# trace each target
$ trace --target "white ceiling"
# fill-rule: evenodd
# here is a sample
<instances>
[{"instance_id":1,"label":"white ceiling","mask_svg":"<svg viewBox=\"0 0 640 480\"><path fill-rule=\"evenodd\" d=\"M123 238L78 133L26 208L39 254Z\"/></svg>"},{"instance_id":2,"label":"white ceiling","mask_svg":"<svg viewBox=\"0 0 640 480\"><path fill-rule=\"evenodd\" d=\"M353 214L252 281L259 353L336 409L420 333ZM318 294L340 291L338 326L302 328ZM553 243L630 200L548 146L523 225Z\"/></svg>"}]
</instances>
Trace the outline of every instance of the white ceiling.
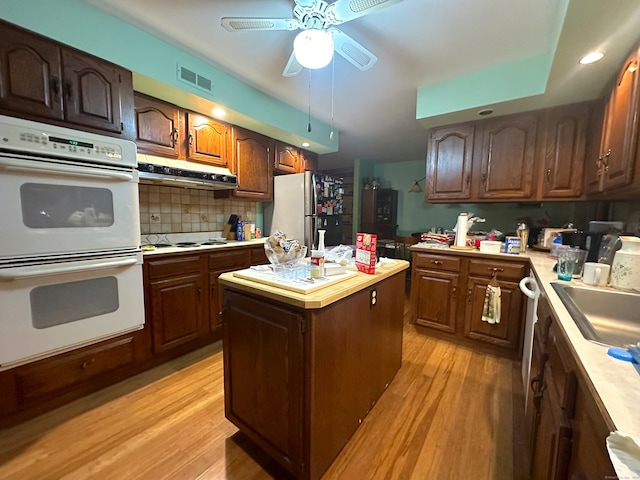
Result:
<instances>
[{"instance_id":1,"label":"white ceiling","mask_svg":"<svg viewBox=\"0 0 640 480\"><path fill-rule=\"evenodd\" d=\"M340 133L339 151L322 157L321 166L335 166L350 162L354 159L413 160L426 157L426 127L477 118L477 111L486 106L492 107L496 115L596 98L600 96L626 54L640 37L640 0L404 0L399 3L344 24L339 28L378 56L378 61L370 70L362 72L337 55L335 61L334 125ZM224 16L245 17L292 18L292 0L86 0L97 6L212 64L265 93L306 112L309 106L309 77L306 71L298 77L284 78L281 74L291 52L295 31L228 32L219 25ZM547 55L553 60L545 93L503 102L494 100L490 105L473 105L437 116L416 120L416 99L418 88L462 78L468 75L526 59ZM311 76L311 112L312 116L331 124L331 67L313 72ZM607 55L603 61L587 67L577 65L578 57L595 47L605 48Z\"/></svg>"}]
</instances>

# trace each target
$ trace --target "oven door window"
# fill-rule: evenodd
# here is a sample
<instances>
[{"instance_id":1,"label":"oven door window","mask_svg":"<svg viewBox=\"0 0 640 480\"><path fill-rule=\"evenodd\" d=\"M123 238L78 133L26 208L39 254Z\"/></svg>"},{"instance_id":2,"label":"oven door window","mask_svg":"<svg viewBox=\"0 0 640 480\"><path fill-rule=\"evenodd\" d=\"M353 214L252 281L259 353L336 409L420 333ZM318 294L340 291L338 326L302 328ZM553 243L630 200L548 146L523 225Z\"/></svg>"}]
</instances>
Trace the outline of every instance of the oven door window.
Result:
<instances>
[{"instance_id":1,"label":"oven door window","mask_svg":"<svg viewBox=\"0 0 640 480\"><path fill-rule=\"evenodd\" d=\"M43 286L32 289L30 295L32 322L34 328L43 329L88 318L95 317L117 311L119 307L118 285L116 277L112 276Z\"/></svg>"},{"instance_id":2,"label":"oven door window","mask_svg":"<svg viewBox=\"0 0 640 480\"><path fill-rule=\"evenodd\" d=\"M25 183L20 186L20 195L23 223L26 227L34 229L47 228L107 227L114 224L114 204L112 192L107 188L61 185L37 183Z\"/></svg>"}]
</instances>

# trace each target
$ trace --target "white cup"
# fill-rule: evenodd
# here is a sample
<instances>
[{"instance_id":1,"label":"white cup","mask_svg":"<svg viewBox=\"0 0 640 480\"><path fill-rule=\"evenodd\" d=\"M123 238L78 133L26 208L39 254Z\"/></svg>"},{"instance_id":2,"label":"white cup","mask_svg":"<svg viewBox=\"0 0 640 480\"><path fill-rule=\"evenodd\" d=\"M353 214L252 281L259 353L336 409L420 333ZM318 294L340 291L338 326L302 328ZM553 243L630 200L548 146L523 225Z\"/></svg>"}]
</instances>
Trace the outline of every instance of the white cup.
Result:
<instances>
[{"instance_id":1,"label":"white cup","mask_svg":"<svg viewBox=\"0 0 640 480\"><path fill-rule=\"evenodd\" d=\"M608 281L610 270L610 266L607 264L591 262L586 262L584 265L583 275L582 279L584 283L589 285L596 286L606 286Z\"/></svg>"}]
</instances>

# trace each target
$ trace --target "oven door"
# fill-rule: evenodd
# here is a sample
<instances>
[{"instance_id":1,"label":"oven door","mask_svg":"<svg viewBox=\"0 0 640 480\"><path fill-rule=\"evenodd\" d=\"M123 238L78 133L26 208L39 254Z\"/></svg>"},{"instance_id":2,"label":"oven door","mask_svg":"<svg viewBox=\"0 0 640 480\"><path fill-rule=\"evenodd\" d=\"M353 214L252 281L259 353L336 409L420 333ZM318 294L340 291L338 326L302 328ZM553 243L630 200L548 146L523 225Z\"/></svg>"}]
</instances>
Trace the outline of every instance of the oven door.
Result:
<instances>
[{"instance_id":1,"label":"oven door","mask_svg":"<svg viewBox=\"0 0 640 480\"><path fill-rule=\"evenodd\" d=\"M0 246L0 261L37 258L45 255L66 256L81 252L134 251L140 246L137 171L42 161L16 155L0 154L0 223L3 231Z\"/></svg>"},{"instance_id":2,"label":"oven door","mask_svg":"<svg viewBox=\"0 0 640 480\"><path fill-rule=\"evenodd\" d=\"M144 315L142 275L142 253L101 257L78 261L70 261L6 268L0 269L0 356L0 371L8 368L69 350L142 328L144 324Z\"/></svg>"}]
</instances>

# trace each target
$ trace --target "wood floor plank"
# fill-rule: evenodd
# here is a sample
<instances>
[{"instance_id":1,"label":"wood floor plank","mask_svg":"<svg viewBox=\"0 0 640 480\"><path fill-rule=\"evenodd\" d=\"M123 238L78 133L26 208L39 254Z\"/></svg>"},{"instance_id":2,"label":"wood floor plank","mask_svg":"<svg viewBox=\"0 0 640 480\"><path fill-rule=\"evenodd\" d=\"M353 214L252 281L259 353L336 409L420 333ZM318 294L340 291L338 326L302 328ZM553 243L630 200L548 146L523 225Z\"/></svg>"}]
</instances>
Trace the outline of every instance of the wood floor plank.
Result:
<instances>
[{"instance_id":1,"label":"wood floor plank","mask_svg":"<svg viewBox=\"0 0 640 480\"><path fill-rule=\"evenodd\" d=\"M224 406L221 347L219 343L192 353L17 426L0 431L0 478L8 480L162 479L181 480L204 479L258 480L287 477L283 471L224 418ZM402 367L393 381L323 477L327 480L362 479L526 479L524 460L523 398L518 363L431 338L417 331L408 321L409 309L405 306Z\"/></svg>"}]
</instances>

